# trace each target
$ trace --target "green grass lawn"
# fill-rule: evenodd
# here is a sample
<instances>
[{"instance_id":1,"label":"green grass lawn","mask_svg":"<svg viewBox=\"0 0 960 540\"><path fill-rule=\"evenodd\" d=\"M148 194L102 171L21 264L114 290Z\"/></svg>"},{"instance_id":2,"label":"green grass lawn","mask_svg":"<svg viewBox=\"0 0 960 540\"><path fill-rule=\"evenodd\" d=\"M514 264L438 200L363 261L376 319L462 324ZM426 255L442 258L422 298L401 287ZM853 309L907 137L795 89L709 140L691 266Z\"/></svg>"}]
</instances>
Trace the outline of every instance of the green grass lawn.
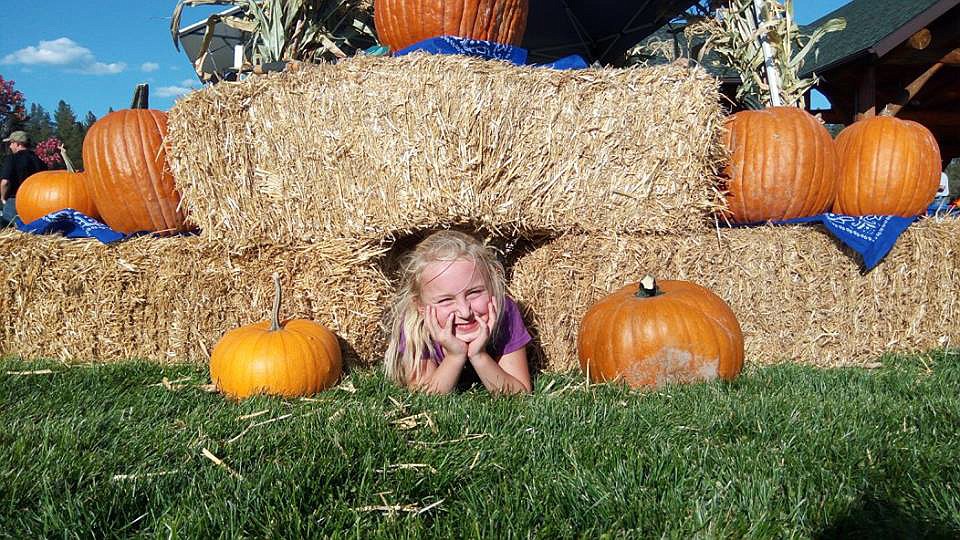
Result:
<instances>
[{"instance_id":1,"label":"green grass lawn","mask_svg":"<svg viewBox=\"0 0 960 540\"><path fill-rule=\"evenodd\" d=\"M955 352L903 359L885 358L880 369L819 369L790 365L751 369L734 382L671 388L646 394L608 386L585 386L577 374L540 376L533 396L497 399L477 390L446 398L415 395L392 386L375 372L354 372L341 387L308 400L252 399L238 404L203 390L207 371L190 366L164 367L139 363L70 367L58 363L0 360L0 537L306 537L560 537L581 536L818 538L960 538L960 358Z\"/></svg>"}]
</instances>

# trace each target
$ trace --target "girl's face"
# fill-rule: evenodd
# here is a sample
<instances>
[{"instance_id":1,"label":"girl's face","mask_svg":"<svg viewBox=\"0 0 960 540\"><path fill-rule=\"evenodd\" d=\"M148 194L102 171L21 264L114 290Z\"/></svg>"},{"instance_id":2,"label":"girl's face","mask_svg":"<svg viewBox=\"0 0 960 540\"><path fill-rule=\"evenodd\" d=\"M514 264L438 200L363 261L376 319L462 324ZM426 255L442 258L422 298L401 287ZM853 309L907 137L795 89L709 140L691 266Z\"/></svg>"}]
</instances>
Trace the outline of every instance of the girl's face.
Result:
<instances>
[{"instance_id":1,"label":"girl's face","mask_svg":"<svg viewBox=\"0 0 960 540\"><path fill-rule=\"evenodd\" d=\"M457 259L452 261L435 261L428 264L421 275L421 293L419 311L424 315L427 306L435 307L438 326L445 328L450 314L454 314L453 323L453 335L468 342L480 332L478 319L488 324L489 303L492 297L474 259Z\"/></svg>"}]
</instances>

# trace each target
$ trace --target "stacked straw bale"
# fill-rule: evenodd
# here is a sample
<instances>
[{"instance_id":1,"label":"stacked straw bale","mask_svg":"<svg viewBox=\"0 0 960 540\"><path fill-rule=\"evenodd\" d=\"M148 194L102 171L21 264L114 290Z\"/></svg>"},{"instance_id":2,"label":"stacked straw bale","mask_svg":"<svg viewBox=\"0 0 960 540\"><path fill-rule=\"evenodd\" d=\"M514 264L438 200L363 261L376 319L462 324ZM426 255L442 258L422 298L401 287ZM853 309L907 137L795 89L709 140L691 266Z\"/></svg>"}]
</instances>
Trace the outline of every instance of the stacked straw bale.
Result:
<instances>
[{"instance_id":1,"label":"stacked straw bale","mask_svg":"<svg viewBox=\"0 0 960 540\"><path fill-rule=\"evenodd\" d=\"M562 370L577 366L576 333L585 310L602 296L649 273L661 279L685 279L704 285L725 299L737 315L745 335L747 361L761 364L793 361L824 366L864 365L875 361L886 352L916 353L960 345L960 280L960 220L925 220L907 230L883 262L864 276L854 253L843 248L819 227L765 227L725 230L687 236L594 236L572 235L557 239L519 259L512 271L511 290L527 314L528 322L536 331L548 369Z\"/></svg>"},{"instance_id":2,"label":"stacked straw bale","mask_svg":"<svg viewBox=\"0 0 960 540\"><path fill-rule=\"evenodd\" d=\"M702 70L675 65L638 69L552 70L458 56L417 54L399 58L361 56L334 64L302 67L293 71L213 86L180 100L170 113L168 157L189 214L207 236L238 246L262 242L286 244L337 237L382 240L432 228L469 224L510 236L546 233L616 231L627 233L693 231L705 227L707 210L719 203L713 182L723 153L717 134L723 122L715 80Z\"/></svg>"},{"instance_id":3,"label":"stacked straw bale","mask_svg":"<svg viewBox=\"0 0 960 540\"><path fill-rule=\"evenodd\" d=\"M719 200L714 190L722 121L716 82L700 70L675 65L631 70L593 69L565 72L457 57L416 55L402 58L359 58L203 89L178 102L171 113L168 155L190 217L204 230L201 238L138 238L111 247L92 242L0 232L1 354L85 361L153 360L207 362L211 348L226 330L264 318L272 303L271 273L280 271L286 289L283 314L322 321L338 333L351 365L378 364L386 344L380 321L392 294L397 259L432 229L454 227L487 237L508 264L509 287L537 338L531 350L535 365L551 371L576 367L576 334L584 311L601 296L650 272L662 279L687 279L712 289L731 305L743 326L749 363L796 361L820 365L863 365L888 352L916 352L960 344L960 271L960 220L926 220L908 229L880 267L862 275L857 258L815 227L766 227L715 231L708 216Z\"/></svg>"},{"instance_id":4,"label":"stacked straw bale","mask_svg":"<svg viewBox=\"0 0 960 540\"><path fill-rule=\"evenodd\" d=\"M134 358L163 362L206 362L213 346L227 330L267 318L273 299L272 272L279 272L285 289L281 314L282 318L309 318L325 324L337 333L348 362L369 363L380 346L376 320L391 286L372 261L381 253L378 249L338 242L317 243L284 249L269 247L236 251L199 237L139 238L108 247L93 240L70 240L55 236L39 237L10 231L0 233L0 253L3 257L0 311L4 314L0 342L0 354L68 360L114 362Z\"/></svg>"},{"instance_id":5,"label":"stacked straw bale","mask_svg":"<svg viewBox=\"0 0 960 540\"><path fill-rule=\"evenodd\" d=\"M529 243L490 238L509 265L509 289L520 304L536 340L530 351L534 364L545 370L564 370L576 366L576 335L582 315L593 301L648 272L662 279L687 279L711 288L732 306L744 330L748 362L761 364L794 361L824 366L864 365L887 352L915 353L960 344L960 275L955 264L960 254L960 220L924 221L907 230L881 265L863 276L857 258L815 227L767 227L706 232L698 235L571 235ZM0 354L113 362L136 357L161 362L207 362L211 348L226 330L264 318L272 303L271 273L279 270L286 286L282 312L288 317L306 317L322 322L338 333L351 366L377 365L386 345L379 323L394 289L388 278L402 249L387 252L369 245L334 242L234 250L202 238L140 238L117 245L7 232L0 234L0 254L6 262L2 268Z\"/></svg>"}]
</instances>

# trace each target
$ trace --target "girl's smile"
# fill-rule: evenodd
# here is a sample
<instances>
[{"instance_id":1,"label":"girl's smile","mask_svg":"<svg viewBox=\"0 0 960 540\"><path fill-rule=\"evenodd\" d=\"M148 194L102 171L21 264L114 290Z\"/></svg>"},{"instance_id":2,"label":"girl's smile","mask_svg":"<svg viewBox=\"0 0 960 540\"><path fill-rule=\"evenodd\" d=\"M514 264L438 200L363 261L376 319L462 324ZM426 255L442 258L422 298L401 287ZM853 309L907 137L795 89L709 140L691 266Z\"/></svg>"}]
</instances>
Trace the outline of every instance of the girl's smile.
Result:
<instances>
[{"instance_id":1,"label":"girl's smile","mask_svg":"<svg viewBox=\"0 0 960 540\"><path fill-rule=\"evenodd\" d=\"M461 323L455 322L454 335L461 336L467 334L476 330L479 326L479 322L475 319L471 320L473 321Z\"/></svg>"}]
</instances>

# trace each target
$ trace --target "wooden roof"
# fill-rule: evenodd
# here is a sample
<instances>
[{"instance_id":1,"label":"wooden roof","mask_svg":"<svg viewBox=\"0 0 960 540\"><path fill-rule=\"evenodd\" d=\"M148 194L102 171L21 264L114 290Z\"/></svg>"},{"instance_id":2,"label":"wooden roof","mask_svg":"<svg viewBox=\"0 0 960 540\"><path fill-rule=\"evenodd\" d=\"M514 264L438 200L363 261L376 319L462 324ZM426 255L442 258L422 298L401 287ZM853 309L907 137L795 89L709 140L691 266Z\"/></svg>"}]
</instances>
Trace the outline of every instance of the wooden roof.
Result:
<instances>
[{"instance_id":1,"label":"wooden roof","mask_svg":"<svg viewBox=\"0 0 960 540\"><path fill-rule=\"evenodd\" d=\"M960 0L854 0L802 28L807 34L831 18L844 18L847 23L845 30L826 34L819 42L817 55L806 62L801 71L801 77L835 68L866 55L882 57L953 8L960 4Z\"/></svg>"},{"instance_id":2,"label":"wooden roof","mask_svg":"<svg viewBox=\"0 0 960 540\"><path fill-rule=\"evenodd\" d=\"M828 122L848 124L857 118L876 114L886 109L901 118L917 121L930 129L936 136L944 159L960 156L960 0L855 0L808 26L807 31L833 17L844 17L848 21L846 30L826 35L819 45L820 55L802 69L805 76L815 73L820 79L817 89L831 101L832 109L820 112Z\"/></svg>"}]
</instances>

